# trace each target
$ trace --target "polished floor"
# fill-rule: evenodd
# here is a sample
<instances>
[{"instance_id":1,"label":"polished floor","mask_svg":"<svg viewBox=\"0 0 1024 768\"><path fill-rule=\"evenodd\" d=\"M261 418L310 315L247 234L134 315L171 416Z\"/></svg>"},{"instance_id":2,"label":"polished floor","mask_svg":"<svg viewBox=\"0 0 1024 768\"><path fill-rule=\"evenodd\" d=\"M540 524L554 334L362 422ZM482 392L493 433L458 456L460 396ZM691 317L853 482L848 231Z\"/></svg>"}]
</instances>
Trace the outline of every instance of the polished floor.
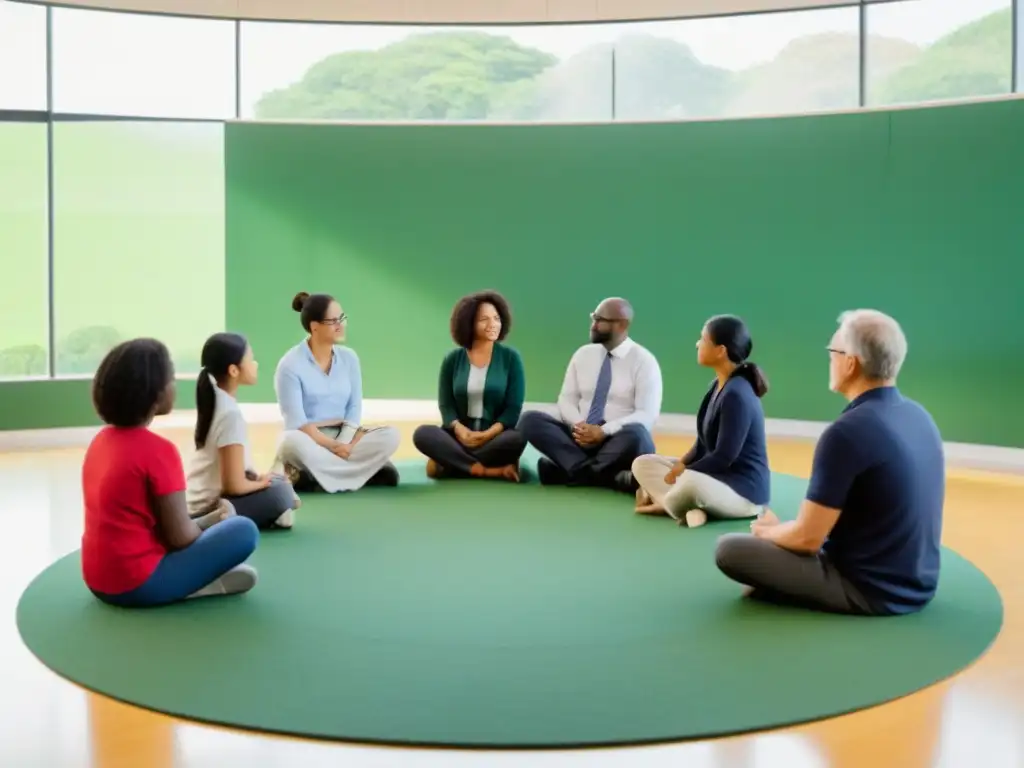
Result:
<instances>
[{"instance_id":1,"label":"polished floor","mask_svg":"<svg viewBox=\"0 0 1024 768\"><path fill-rule=\"evenodd\" d=\"M0 598L5 618L0 624L0 765L13 767L168 768L278 767L495 766L687 766L691 768L890 768L961 767L1010 768L1024 765L1024 571L1021 567L1021 542L1024 538L1024 477L951 470L944 541L982 568L1002 593L1007 613L1003 630L988 654L957 677L899 701L854 714L804 726L712 741L630 749L534 753L391 749L304 741L225 730L164 717L85 692L45 669L21 644L13 618L18 597L31 578L55 559L77 548L81 531L80 473L81 448L0 454L0 510L7 535L0 539ZM811 453L809 444L775 442L770 450L774 470L807 476ZM268 464L276 430L256 426L252 436L258 460ZM659 451L678 454L688 446L677 437L658 439ZM184 430L166 430L187 455L189 434ZM412 456L411 425L405 425L401 456ZM816 671L796 665L791 674L813 676ZM628 514L630 500L624 497L624 513Z\"/></svg>"}]
</instances>

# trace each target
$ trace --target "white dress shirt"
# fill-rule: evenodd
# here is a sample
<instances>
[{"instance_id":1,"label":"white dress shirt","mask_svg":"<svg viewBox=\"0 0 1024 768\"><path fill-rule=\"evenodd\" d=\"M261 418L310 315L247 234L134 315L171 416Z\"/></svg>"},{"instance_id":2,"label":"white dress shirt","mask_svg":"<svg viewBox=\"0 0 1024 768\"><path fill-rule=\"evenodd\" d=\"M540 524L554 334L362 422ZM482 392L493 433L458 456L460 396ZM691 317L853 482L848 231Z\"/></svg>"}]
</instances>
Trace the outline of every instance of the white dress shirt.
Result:
<instances>
[{"instance_id":1,"label":"white dress shirt","mask_svg":"<svg viewBox=\"0 0 1024 768\"><path fill-rule=\"evenodd\" d=\"M613 435L629 423L639 423L651 431L660 413L663 393L663 383L659 364L653 354L628 337L611 351L612 359L611 364L612 378L604 415L606 422L602 428L606 435ZM608 352L602 344L591 343L579 348L570 359L558 400L558 411L563 422L571 425L585 420L592 401L601 367Z\"/></svg>"}]
</instances>

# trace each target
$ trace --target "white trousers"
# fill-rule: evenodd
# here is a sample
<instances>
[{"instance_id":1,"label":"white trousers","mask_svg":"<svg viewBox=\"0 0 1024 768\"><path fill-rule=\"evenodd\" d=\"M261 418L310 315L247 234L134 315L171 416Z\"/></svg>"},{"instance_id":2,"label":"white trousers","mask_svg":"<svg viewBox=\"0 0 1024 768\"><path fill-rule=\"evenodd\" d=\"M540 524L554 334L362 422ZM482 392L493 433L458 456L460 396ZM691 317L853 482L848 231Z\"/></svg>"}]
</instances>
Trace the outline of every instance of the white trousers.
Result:
<instances>
[{"instance_id":1,"label":"white trousers","mask_svg":"<svg viewBox=\"0 0 1024 768\"><path fill-rule=\"evenodd\" d=\"M643 490L672 517L678 520L683 519L688 511L701 509L710 517L738 519L756 517L764 507L752 503L738 494L724 483L706 474L687 469L673 484L666 483L664 478L677 459L656 454L648 454L636 458L631 466L634 477Z\"/></svg>"},{"instance_id":2,"label":"white trousers","mask_svg":"<svg viewBox=\"0 0 1024 768\"><path fill-rule=\"evenodd\" d=\"M397 428L388 426L373 428L365 434L353 448L348 459L343 459L317 444L310 436L299 430L288 430L282 433L278 443L277 460L308 472L324 490L330 493L355 490L360 488L388 463L399 447L401 435ZM343 431L340 440L349 443L350 437Z\"/></svg>"}]
</instances>

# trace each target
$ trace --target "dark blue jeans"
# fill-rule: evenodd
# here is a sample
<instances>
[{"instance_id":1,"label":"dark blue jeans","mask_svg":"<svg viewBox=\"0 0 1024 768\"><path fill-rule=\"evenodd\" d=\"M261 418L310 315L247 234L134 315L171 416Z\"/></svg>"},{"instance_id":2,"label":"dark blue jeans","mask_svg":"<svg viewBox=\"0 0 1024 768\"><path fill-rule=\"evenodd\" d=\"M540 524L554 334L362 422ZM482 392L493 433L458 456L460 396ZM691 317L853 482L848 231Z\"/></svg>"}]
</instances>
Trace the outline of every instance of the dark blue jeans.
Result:
<instances>
[{"instance_id":1,"label":"dark blue jeans","mask_svg":"<svg viewBox=\"0 0 1024 768\"><path fill-rule=\"evenodd\" d=\"M111 595L93 591L99 599L109 604L122 607L146 607L164 605L182 600L211 583L228 571L242 563L255 551L259 536L257 525L249 518L236 516L220 522L203 531L199 538L186 548L166 554L154 572L142 585L128 592Z\"/></svg>"}]
</instances>

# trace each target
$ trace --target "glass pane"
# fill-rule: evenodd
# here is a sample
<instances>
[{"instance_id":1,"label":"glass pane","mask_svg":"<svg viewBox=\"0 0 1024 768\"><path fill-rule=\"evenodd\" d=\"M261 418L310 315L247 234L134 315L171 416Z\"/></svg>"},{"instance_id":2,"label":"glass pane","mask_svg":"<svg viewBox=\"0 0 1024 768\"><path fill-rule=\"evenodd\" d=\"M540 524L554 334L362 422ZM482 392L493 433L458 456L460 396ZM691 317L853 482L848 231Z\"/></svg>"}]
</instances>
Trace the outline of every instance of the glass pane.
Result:
<instances>
[{"instance_id":1,"label":"glass pane","mask_svg":"<svg viewBox=\"0 0 1024 768\"><path fill-rule=\"evenodd\" d=\"M873 4L868 7L866 31L867 102L870 106L987 96L1008 93L1011 87L1012 46L1012 13L1010 0L908 0L904 2Z\"/></svg>"},{"instance_id":2,"label":"glass pane","mask_svg":"<svg viewBox=\"0 0 1024 768\"><path fill-rule=\"evenodd\" d=\"M621 25L473 28L415 28L392 26L332 25L244 22L241 26L241 114L247 118L409 121L414 120L607 120L611 118L612 43Z\"/></svg>"},{"instance_id":3,"label":"glass pane","mask_svg":"<svg viewBox=\"0 0 1024 768\"><path fill-rule=\"evenodd\" d=\"M46 110L46 9L42 6L0 0L0 109Z\"/></svg>"},{"instance_id":4,"label":"glass pane","mask_svg":"<svg viewBox=\"0 0 1024 768\"><path fill-rule=\"evenodd\" d=\"M209 334L223 329L225 318L223 125L218 123L132 122L62 122L54 125L54 287L57 375L91 374L104 354L120 340L143 335L157 336L170 347L178 372L197 373L202 343Z\"/></svg>"},{"instance_id":5,"label":"glass pane","mask_svg":"<svg viewBox=\"0 0 1024 768\"><path fill-rule=\"evenodd\" d=\"M1016 90L1019 92L1024 92L1024 2L1021 0L1014 0L1017 4L1016 21L1017 21L1016 30Z\"/></svg>"},{"instance_id":6,"label":"glass pane","mask_svg":"<svg viewBox=\"0 0 1024 768\"><path fill-rule=\"evenodd\" d=\"M235 113L235 56L234 25L231 21L54 8L53 13L53 91L55 112L183 118L232 118Z\"/></svg>"},{"instance_id":7,"label":"glass pane","mask_svg":"<svg viewBox=\"0 0 1024 768\"><path fill-rule=\"evenodd\" d=\"M616 42L616 114L619 119L680 119L706 117L730 117L856 108L859 96L859 11L854 7L623 25L623 33Z\"/></svg>"},{"instance_id":8,"label":"glass pane","mask_svg":"<svg viewBox=\"0 0 1024 768\"><path fill-rule=\"evenodd\" d=\"M46 124L0 122L0 271L5 277L0 283L0 378L43 376L48 374L48 310L47 173Z\"/></svg>"}]
</instances>

